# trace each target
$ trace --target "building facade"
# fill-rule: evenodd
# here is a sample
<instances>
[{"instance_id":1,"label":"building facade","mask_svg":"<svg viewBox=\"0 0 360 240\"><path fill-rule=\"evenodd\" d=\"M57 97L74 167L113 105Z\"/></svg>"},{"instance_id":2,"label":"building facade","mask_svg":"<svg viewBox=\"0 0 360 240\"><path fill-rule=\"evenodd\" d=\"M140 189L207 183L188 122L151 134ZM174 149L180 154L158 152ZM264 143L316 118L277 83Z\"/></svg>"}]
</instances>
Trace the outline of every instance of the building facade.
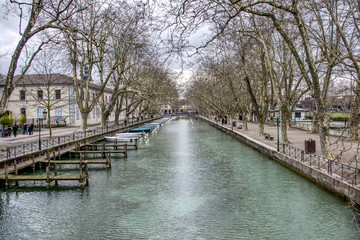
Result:
<instances>
[{"instance_id":1,"label":"building facade","mask_svg":"<svg viewBox=\"0 0 360 240\"><path fill-rule=\"evenodd\" d=\"M74 82L72 78L68 76L60 74L43 75L41 74L36 74L32 75L27 75L17 84L10 97L8 103L7 110L9 114L12 114L15 119L20 119L21 114L25 115L27 119L27 122L33 122L44 117L42 112L50 110L50 120L55 123L59 121L67 125L76 126L80 126L82 121L80 110L76 102L76 98L74 88ZM101 122L101 109L99 104L96 104L92 111L88 114L88 125L93 125ZM90 99L94 98L100 86L92 83L90 85ZM112 90L106 87L104 94L105 104L108 104L111 98ZM108 119L109 122L114 121L115 115L113 111ZM0 88L4 89L5 80L0 80ZM120 119L125 117L125 112L121 112Z\"/></svg>"}]
</instances>

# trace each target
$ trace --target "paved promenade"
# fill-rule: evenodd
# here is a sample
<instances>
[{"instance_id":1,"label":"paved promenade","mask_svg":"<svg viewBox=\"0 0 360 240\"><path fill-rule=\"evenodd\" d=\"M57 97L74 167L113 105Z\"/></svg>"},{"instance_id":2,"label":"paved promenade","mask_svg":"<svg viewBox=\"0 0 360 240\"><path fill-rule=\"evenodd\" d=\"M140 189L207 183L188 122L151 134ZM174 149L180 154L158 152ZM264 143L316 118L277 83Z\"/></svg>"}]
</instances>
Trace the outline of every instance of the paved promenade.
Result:
<instances>
[{"instance_id":1,"label":"paved promenade","mask_svg":"<svg viewBox=\"0 0 360 240\"><path fill-rule=\"evenodd\" d=\"M291 145L300 149L305 149L305 140L313 139L316 143L316 154L321 155L319 136L316 134L310 134L308 130L297 128L290 128L288 131L288 137ZM348 163L351 158L356 154L359 146L359 142L353 142L346 140L339 140L340 137L332 136L331 139L333 154L337 156L340 149L343 153L339 158L342 163ZM273 126L265 125L265 131L275 138L272 140L265 139L264 136L258 136L258 124L249 122L247 132L243 129L234 128L234 130L275 148L277 147L277 127ZM35 131L33 135L23 135L21 134L16 137L13 136L4 138L0 138L0 146L5 147L18 145L39 140L38 131ZM53 129L53 137L69 135L79 130L79 127L62 127ZM49 130L44 128L41 131L41 139L49 138ZM242 121L238 121L235 126L242 125ZM93 129L99 127L98 125L89 127L89 129ZM231 124L226 125L231 129ZM351 165L355 166L355 162ZM221 122L217 123L221 125Z\"/></svg>"},{"instance_id":2,"label":"paved promenade","mask_svg":"<svg viewBox=\"0 0 360 240\"><path fill-rule=\"evenodd\" d=\"M350 141L347 139L340 140L338 136L332 135L331 140L332 146L331 144L333 154L339 157L340 162L347 164L351 158L356 154L359 146L359 142ZM316 146L316 155L322 155L321 153L320 140L318 134L311 134L309 129L294 128L288 128L288 138L291 145L297 148L305 150L305 141L310 139L315 140ZM265 139L264 136L258 136L258 124L256 123L248 122L248 130L240 129L234 127L233 130L239 132L248 136L254 139L270 146L276 149L277 147L277 125L273 126L265 125L264 131L275 138L272 140ZM237 121L236 126L244 124L242 121ZM343 155L339 156L338 154L341 149ZM231 125L229 124L226 126L231 130ZM352 166L355 166L355 161L353 161ZM280 133L280 144L281 142L281 132ZM215 122L212 118L211 122ZM219 121L216 123L221 124ZM279 131L282 131L280 127Z\"/></svg>"}]
</instances>

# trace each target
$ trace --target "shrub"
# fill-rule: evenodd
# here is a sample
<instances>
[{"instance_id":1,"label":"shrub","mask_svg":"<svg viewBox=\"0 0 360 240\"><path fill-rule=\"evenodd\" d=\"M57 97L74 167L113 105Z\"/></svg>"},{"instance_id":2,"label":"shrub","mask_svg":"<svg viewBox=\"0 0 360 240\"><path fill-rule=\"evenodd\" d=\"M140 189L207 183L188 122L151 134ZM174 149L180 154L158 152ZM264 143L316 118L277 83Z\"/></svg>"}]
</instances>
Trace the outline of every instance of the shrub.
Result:
<instances>
[{"instance_id":1,"label":"shrub","mask_svg":"<svg viewBox=\"0 0 360 240\"><path fill-rule=\"evenodd\" d=\"M13 126L15 122L15 118L14 120L13 115L4 114L1 118L0 120L0 124L2 124L4 126Z\"/></svg>"},{"instance_id":2,"label":"shrub","mask_svg":"<svg viewBox=\"0 0 360 240\"><path fill-rule=\"evenodd\" d=\"M341 113L334 113L330 115L332 116L331 117L332 121L349 121L349 114Z\"/></svg>"},{"instance_id":3,"label":"shrub","mask_svg":"<svg viewBox=\"0 0 360 240\"><path fill-rule=\"evenodd\" d=\"M22 128L23 128L23 127L26 122L26 116L23 114L21 114L19 127Z\"/></svg>"}]
</instances>

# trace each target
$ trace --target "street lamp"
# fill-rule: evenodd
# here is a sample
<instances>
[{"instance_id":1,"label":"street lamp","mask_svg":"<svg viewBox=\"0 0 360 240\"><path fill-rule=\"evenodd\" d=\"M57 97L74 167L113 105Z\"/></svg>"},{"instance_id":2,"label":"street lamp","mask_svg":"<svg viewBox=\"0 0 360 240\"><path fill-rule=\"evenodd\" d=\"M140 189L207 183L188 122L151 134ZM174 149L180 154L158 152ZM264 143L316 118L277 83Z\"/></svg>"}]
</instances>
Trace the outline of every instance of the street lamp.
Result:
<instances>
[{"instance_id":1,"label":"street lamp","mask_svg":"<svg viewBox=\"0 0 360 240\"><path fill-rule=\"evenodd\" d=\"M276 117L277 129L277 150L279 153L280 148L279 141L279 117ZM269 116L273 119L275 118L275 112L276 111L272 110L269 112Z\"/></svg>"},{"instance_id":2,"label":"street lamp","mask_svg":"<svg viewBox=\"0 0 360 240\"><path fill-rule=\"evenodd\" d=\"M39 150L41 150L41 126L40 122L41 123L45 118L46 120L47 112L46 110L43 110L43 116L42 118L38 118L39 128Z\"/></svg>"}]
</instances>

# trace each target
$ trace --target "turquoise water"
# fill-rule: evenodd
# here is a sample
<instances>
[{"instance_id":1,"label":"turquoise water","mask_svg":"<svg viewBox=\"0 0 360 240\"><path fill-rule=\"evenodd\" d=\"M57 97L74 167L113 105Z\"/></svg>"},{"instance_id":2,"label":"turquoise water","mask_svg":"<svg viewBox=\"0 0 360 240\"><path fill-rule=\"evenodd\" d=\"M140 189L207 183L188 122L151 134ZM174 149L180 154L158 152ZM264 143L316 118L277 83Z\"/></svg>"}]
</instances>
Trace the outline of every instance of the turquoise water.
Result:
<instances>
[{"instance_id":1,"label":"turquoise water","mask_svg":"<svg viewBox=\"0 0 360 240\"><path fill-rule=\"evenodd\" d=\"M112 159L112 168L107 170L102 166L90 167L90 186L80 190L78 182L60 182L59 187L46 190L46 183L23 183L6 191L0 192L0 239L360 239L360 234L352 220L352 215L344 201L302 178L266 157L219 131L200 121L182 119L171 122L149 136L149 141L140 143L139 150L129 152L127 159L122 158ZM62 170L71 172L73 167L65 166Z\"/></svg>"}]
</instances>

